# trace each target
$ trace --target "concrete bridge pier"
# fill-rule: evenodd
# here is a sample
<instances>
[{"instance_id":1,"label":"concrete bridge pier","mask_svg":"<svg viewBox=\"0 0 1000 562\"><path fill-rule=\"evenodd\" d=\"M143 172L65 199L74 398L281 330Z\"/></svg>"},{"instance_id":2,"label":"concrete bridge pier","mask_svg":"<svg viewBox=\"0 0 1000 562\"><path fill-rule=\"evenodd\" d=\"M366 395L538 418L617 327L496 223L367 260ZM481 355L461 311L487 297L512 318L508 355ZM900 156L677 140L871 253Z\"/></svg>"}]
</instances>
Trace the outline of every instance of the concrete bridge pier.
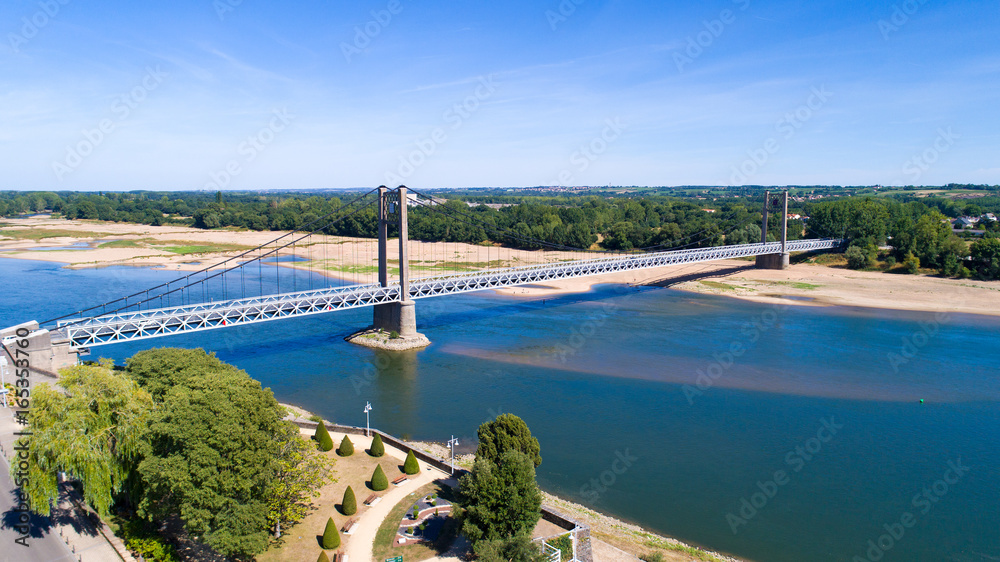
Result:
<instances>
[{"instance_id":1,"label":"concrete bridge pier","mask_svg":"<svg viewBox=\"0 0 1000 562\"><path fill-rule=\"evenodd\" d=\"M762 255L756 256L756 268L760 269L783 270L788 268L790 264L790 254L786 251L787 243L787 225L788 193L786 190L783 194L783 203L776 198L773 203L775 207L781 206L781 250L779 253ZM772 206L771 195L770 191L766 191L763 210L762 243L767 243L768 217L770 207Z\"/></svg>"},{"instance_id":2,"label":"concrete bridge pier","mask_svg":"<svg viewBox=\"0 0 1000 562\"><path fill-rule=\"evenodd\" d=\"M388 278L387 239L390 209L390 205L395 205L395 211L398 218L399 236L400 301L374 305L372 328L349 337L348 341L370 347L395 350L401 350L421 348L430 344L429 340L416 330L415 302L409 298L409 270L408 266L407 189L404 185L394 190L379 186L378 221L379 281L382 287L389 287ZM399 336L391 339L392 333ZM397 197L392 196L393 190Z\"/></svg>"},{"instance_id":3,"label":"concrete bridge pier","mask_svg":"<svg viewBox=\"0 0 1000 562\"><path fill-rule=\"evenodd\" d=\"M415 302L409 299L408 301L380 304L374 306L373 328L387 332L397 332L400 338L411 338L421 335L416 332Z\"/></svg>"}]
</instances>

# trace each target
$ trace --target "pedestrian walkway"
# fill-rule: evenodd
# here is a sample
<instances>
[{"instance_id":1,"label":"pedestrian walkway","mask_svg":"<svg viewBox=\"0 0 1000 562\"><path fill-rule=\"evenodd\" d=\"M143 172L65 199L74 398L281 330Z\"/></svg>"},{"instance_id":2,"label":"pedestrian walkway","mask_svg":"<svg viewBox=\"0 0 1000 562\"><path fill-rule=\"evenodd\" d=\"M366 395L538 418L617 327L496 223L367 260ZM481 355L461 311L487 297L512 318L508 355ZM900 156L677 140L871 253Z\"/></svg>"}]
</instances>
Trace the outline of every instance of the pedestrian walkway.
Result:
<instances>
[{"instance_id":1,"label":"pedestrian walkway","mask_svg":"<svg viewBox=\"0 0 1000 562\"><path fill-rule=\"evenodd\" d=\"M408 476L406 481L398 486L390 484L390 488L382 496L382 500L362 513L359 517L357 525L349 537L344 537L346 541L344 550L349 562L367 562L373 560L373 547L376 535L380 526L395 506L410 494L425 485L434 481L452 479L449 474L418 460L421 471L415 475ZM361 435L350 435L356 450L364 450L371 447L371 438ZM385 448L386 456L402 461L406 459L406 453L386 443ZM339 443L345 434L331 431L333 439Z\"/></svg>"}]
</instances>

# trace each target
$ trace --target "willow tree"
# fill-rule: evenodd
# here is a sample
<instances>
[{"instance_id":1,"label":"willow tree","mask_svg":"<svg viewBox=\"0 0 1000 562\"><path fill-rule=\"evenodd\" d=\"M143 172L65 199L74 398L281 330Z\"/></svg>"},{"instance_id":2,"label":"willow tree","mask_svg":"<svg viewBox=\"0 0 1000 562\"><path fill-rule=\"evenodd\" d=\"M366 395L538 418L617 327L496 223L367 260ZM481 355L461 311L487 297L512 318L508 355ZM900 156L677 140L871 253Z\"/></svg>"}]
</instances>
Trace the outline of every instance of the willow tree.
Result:
<instances>
[{"instance_id":1,"label":"willow tree","mask_svg":"<svg viewBox=\"0 0 1000 562\"><path fill-rule=\"evenodd\" d=\"M317 452L310 442L300 435L297 427L289 423L284 423L276 457L277 463L266 493L268 505L268 525L274 532L276 538L280 538L282 530L301 520L308 512L312 505L312 498L318 497L323 485L337 480L331 476L333 460Z\"/></svg>"},{"instance_id":2,"label":"willow tree","mask_svg":"<svg viewBox=\"0 0 1000 562\"><path fill-rule=\"evenodd\" d=\"M76 366L63 371L59 384L65 392L45 383L34 387L32 408L28 418L32 435L28 446L27 481L22 487L32 511L46 516L51 514L51 504L58 499L57 473L62 472L80 480L86 501L103 516L107 516L116 496L129 490L141 453L148 424L154 405L150 395L127 376L112 369L112 362L102 361L100 365ZM11 466L12 475L17 482L18 463Z\"/></svg>"}]
</instances>

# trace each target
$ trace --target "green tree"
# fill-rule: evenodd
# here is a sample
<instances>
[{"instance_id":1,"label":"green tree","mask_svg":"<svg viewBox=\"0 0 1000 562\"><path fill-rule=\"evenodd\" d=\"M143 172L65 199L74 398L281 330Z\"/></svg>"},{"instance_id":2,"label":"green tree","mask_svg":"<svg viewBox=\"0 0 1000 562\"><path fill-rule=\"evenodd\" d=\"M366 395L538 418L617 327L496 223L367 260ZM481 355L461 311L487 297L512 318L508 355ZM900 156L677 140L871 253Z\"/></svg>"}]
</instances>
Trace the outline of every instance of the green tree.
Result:
<instances>
[{"instance_id":1,"label":"green tree","mask_svg":"<svg viewBox=\"0 0 1000 562\"><path fill-rule=\"evenodd\" d=\"M384 445L381 438L380 434L375 433L369 452L370 455L377 458L382 457L385 453Z\"/></svg>"},{"instance_id":2,"label":"green tree","mask_svg":"<svg viewBox=\"0 0 1000 562\"><path fill-rule=\"evenodd\" d=\"M921 264L920 259L915 256L909 252L903 261L904 270L910 274L918 274Z\"/></svg>"},{"instance_id":3,"label":"green tree","mask_svg":"<svg viewBox=\"0 0 1000 562\"><path fill-rule=\"evenodd\" d=\"M353 444L349 438L346 434L337 452L339 456L344 457L348 457L354 454L354 449Z\"/></svg>"},{"instance_id":4,"label":"green tree","mask_svg":"<svg viewBox=\"0 0 1000 562\"><path fill-rule=\"evenodd\" d=\"M341 543L341 538L338 530L332 518L329 518L326 524L322 537L322 548L326 550L334 549L339 547Z\"/></svg>"},{"instance_id":5,"label":"green tree","mask_svg":"<svg viewBox=\"0 0 1000 562\"><path fill-rule=\"evenodd\" d=\"M268 492L278 468L278 452L284 413L268 389L264 389L243 371L226 369L199 375L192 373L184 382L167 390L149 425L150 444L148 453L137 469L146 483L145 496L140 506L140 515L160 520L177 513L181 517L187 530L226 556L247 557L263 551L268 543Z\"/></svg>"},{"instance_id":6,"label":"green tree","mask_svg":"<svg viewBox=\"0 0 1000 562\"><path fill-rule=\"evenodd\" d=\"M317 562L330 562L329 558L326 553L325 551L321 551L321 552L317 560Z\"/></svg>"},{"instance_id":7,"label":"green tree","mask_svg":"<svg viewBox=\"0 0 1000 562\"><path fill-rule=\"evenodd\" d=\"M523 533L510 537L481 541L475 545L474 551L479 562L546 562L550 559L542 551L539 544L533 543L529 533Z\"/></svg>"},{"instance_id":8,"label":"green tree","mask_svg":"<svg viewBox=\"0 0 1000 562\"><path fill-rule=\"evenodd\" d=\"M531 458L518 450L507 450L501 455L499 465L484 457L477 457L472 471L460 479L459 502L464 509L462 530L474 546L481 541L501 539L521 534L530 533L540 518L541 494L535 480L535 469Z\"/></svg>"},{"instance_id":9,"label":"green tree","mask_svg":"<svg viewBox=\"0 0 1000 562\"><path fill-rule=\"evenodd\" d=\"M420 469L416 457L411 449L407 454L404 464L404 473L408 475L413 475L419 473Z\"/></svg>"},{"instance_id":10,"label":"green tree","mask_svg":"<svg viewBox=\"0 0 1000 562\"><path fill-rule=\"evenodd\" d=\"M371 480L371 488L375 491L382 491L388 489L388 480L379 463L373 473Z\"/></svg>"},{"instance_id":11,"label":"green tree","mask_svg":"<svg viewBox=\"0 0 1000 562\"><path fill-rule=\"evenodd\" d=\"M527 455L533 462L534 467L541 465L540 446L538 440L532 436L530 430L522 419L513 414L505 413L500 415L494 420L480 425L477 434L479 443L476 453L477 458L486 458L497 464L503 453L509 450L519 451Z\"/></svg>"},{"instance_id":12,"label":"green tree","mask_svg":"<svg viewBox=\"0 0 1000 562\"><path fill-rule=\"evenodd\" d=\"M985 279L1000 279L1000 238L984 238L973 243L970 249L973 267L979 276Z\"/></svg>"},{"instance_id":13,"label":"green tree","mask_svg":"<svg viewBox=\"0 0 1000 562\"><path fill-rule=\"evenodd\" d=\"M64 370L59 381L65 393L46 383L38 384L32 391L32 407L28 418L32 433L28 447L28 477L22 487L32 511L49 516L51 503L58 498L57 473L61 471L80 479L85 500L103 516L107 516L117 494L136 491L133 471L141 458L147 425L154 408L150 395L122 373L114 371L110 362L103 362L97 366L77 366ZM19 464L11 463L12 480L16 482L23 479L16 476Z\"/></svg>"},{"instance_id":14,"label":"green tree","mask_svg":"<svg viewBox=\"0 0 1000 562\"><path fill-rule=\"evenodd\" d=\"M357 511L357 504L355 494L351 486L348 486L345 491L342 501L342 510L345 515L354 515Z\"/></svg>"},{"instance_id":15,"label":"green tree","mask_svg":"<svg viewBox=\"0 0 1000 562\"><path fill-rule=\"evenodd\" d=\"M868 267L868 257L862 248L855 246L850 246L846 251L844 255L847 261L847 265L851 269L859 270Z\"/></svg>"},{"instance_id":16,"label":"green tree","mask_svg":"<svg viewBox=\"0 0 1000 562\"><path fill-rule=\"evenodd\" d=\"M325 426L325 421L320 420L317 426L314 436L320 450L325 452L331 450L334 445L332 438L328 430Z\"/></svg>"},{"instance_id":17,"label":"green tree","mask_svg":"<svg viewBox=\"0 0 1000 562\"><path fill-rule=\"evenodd\" d=\"M158 402L162 401L169 390L175 387L184 385L193 377L202 377L208 373L229 373L234 374L242 372L236 367L225 363L202 349L157 348L141 351L126 360L126 371L133 378Z\"/></svg>"},{"instance_id":18,"label":"green tree","mask_svg":"<svg viewBox=\"0 0 1000 562\"><path fill-rule=\"evenodd\" d=\"M312 499L319 496L320 488L336 479L331 476L332 462L325 456L317 453L311 443L300 435L297 426L285 421L282 425L283 436L278 445L275 470L269 482L266 495L268 510L268 527L274 530L275 538L280 538L282 530L300 521L308 512L312 504Z\"/></svg>"}]
</instances>

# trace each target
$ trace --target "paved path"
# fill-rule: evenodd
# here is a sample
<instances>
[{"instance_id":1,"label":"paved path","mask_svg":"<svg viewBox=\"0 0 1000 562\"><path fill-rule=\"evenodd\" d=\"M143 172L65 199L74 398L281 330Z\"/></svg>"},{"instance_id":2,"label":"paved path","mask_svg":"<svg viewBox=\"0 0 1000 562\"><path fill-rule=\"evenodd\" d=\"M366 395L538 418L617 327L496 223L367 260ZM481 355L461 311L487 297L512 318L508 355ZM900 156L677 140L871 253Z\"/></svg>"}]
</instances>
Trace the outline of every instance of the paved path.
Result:
<instances>
[{"instance_id":1,"label":"paved path","mask_svg":"<svg viewBox=\"0 0 1000 562\"><path fill-rule=\"evenodd\" d=\"M32 515L29 523L31 531L27 541L30 546L26 548L14 542L20 535L11 525L17 521L20 514L12 510L16 507L14 487L9 475L9 458L14 451L14 433L23 427L13 421L10 410L0 406L0 443L6 454L0 455L0 512L2 516L0 527L0 562L61 562L65 561L102 562L120 562L120 558L115 550L97 530L93 523L73 509L67 490L60 486L60 499L50 518Z\"/></svg>"},{"instance_id":2,"label":"paved path","mask_svg":"<svg viewBox=\"0 0 1000 562\"><path fill-rule=\"evenodd\" d=\"M343 535L345 542L344 552L348 557L349 562L368 562L373 560L373 546L378 529L394 507L408 495L428 483L451 478L449 474L428 465L418 459L421 470L419 474L411 476L401 486L390 485L389 489L382 495L382 500L360 515L357 526L351 535ZM363 451L371 446L371 438L355 435L350 435L356 451ZM385 443L386 456L395 458L401 461L405 460L407 454ZM344 434L330 432L336 443L340 443Z\"/></svg>"}]
</instances>

